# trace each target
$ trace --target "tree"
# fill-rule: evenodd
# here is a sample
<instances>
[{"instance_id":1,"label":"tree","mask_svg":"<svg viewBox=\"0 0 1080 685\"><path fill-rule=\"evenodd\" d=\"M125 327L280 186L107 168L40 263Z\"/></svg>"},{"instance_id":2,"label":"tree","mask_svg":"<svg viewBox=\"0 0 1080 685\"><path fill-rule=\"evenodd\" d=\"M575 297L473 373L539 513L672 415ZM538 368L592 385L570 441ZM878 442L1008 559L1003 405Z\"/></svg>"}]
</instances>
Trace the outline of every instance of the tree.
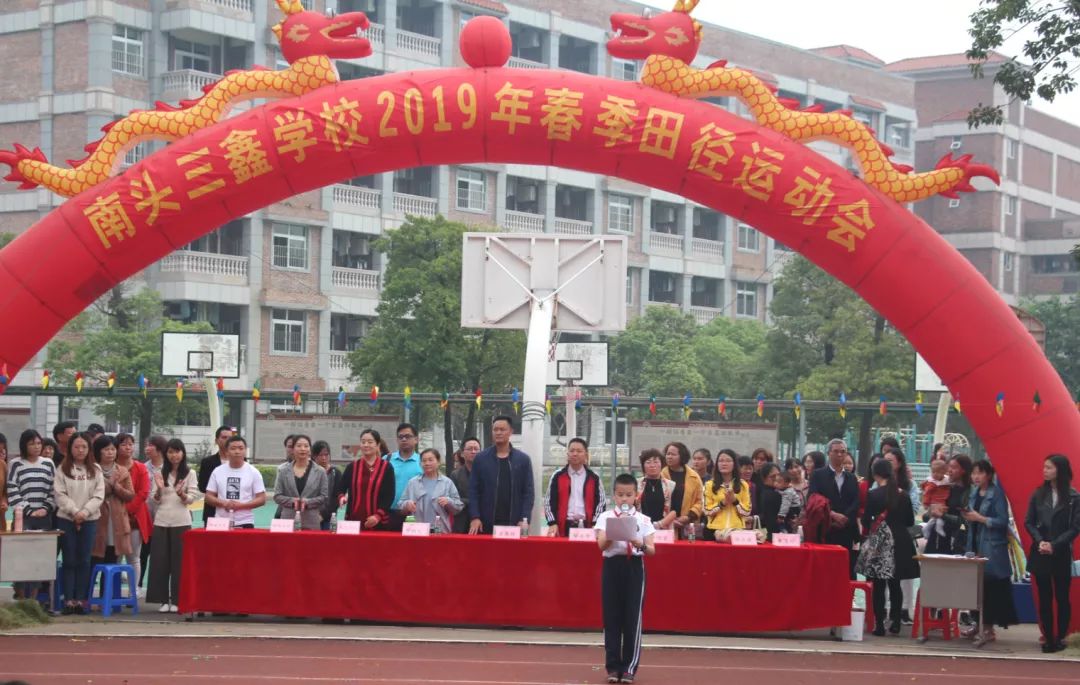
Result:
<instances>
[{"instance_id":1,"label":"tree","mask_svg":"<svg viewBox=\"0 0 1080 685\"><path fill-rule=\"evenodd\" d=\"M1021 307L1046 325L1046 336L1045 353L1070 391L1075 393L1080 392L1080 357L1077 353L1077 341L1080 337L1080 296L1076 295L1069 299L1056 299L1027 302Z\"/></svg>"},{"instance_id":2,"label":"tree","mask_svg":"<svg viewBox=\"0 0 1080 685\"><path fill-rule=\"evenodd\" d=\"M624 331L612 340L613 362L612 384L628 395L655 395L665 397L680 397L687 392L699 397L705 390L705 381L698 369L698 362L693 343L699 327L693 317L672 307L650 306L643 315L632 320Z\"/></svg>"},{"instance_id":3,"label":"tree","mask_svg":"<svg viewBox=\"0 0 1080 685\"><path fill-rule=\"evenodd\" d=\"M761 322L754 320L735 320L724 317L719 317L699 329L693 342L698 368L703 378L706 391L711 394L721 394L732 397L754 397L757 393L759 372L763 365L767 329Z\"/></svg>"},{"instance_id":4,"label":"tree","mask_svg":"<svg viewBox=\"0 0 1080 685\"><path fill-rule=\"evenodd\" d=\"M776 282L771 312L775 327L766 335L765 366L761 371L768 394L790 396L796 389L809 399L838 398L842 391L849 400L877 401L882 394L888 397L910 397L913 392L913 350L905 338L850 289L800 256L788 263ZM821 438L843 433L844 422L838 414L825 416L819 411L807 416L810 428ZM867 453L873 414L863 414L860 423L860 452Z\"/></svg>"},{"instance_id":5,"label":"tree","mask_svg":"<svg viewBox=\"0 0 1080 685\"><path fill-rule=\"evenodd\" d=\"M0 233L0 248L4 247L12 241L16 236L16 234L11 232Z\"/></svg>"},{"instance_id":6,"label":"tree","mask_svg":"<svg viewBox=\"0 0 1080 685\"><path fill-rule=\"evenodd\" d=\"M352 374L366 382L388 387L403 387L407 384L417 391L472 391L476 388L503 390L520 383L523 376L525 341L524 332L463 328L460 323L462 268L462 235L470 228L439 216L433 219L411 217L399 228L389 232L375 242L375 248L387 255L388 263L377 319L358 349L349 355ZM448 405L444 425L447 454L453 451L452 414ZM474 425L476 407L471 403L464 426Z\"/></svg>"},{"instance_id":7,"label":"tree","mask_svg":"<svg viewBox=\"0 0 1080 685\"><path fill-rule=\"evenodd\" d=\"M993 79L1011 98L1029 102L1034 95L1051 102L1058 95L1070 93L1077 85L1075 74L1080 67L1080 3L1075 0L982 0L979 9L972 14L969 32L972 38L972 46L966 53L969 58L977 61L972 67L973 75L980 77L991 52L998 49L1018 32L1031 29L1036 34L1024 43L1021 55L1012 57L999 68ZM968 114L968 124L974 128L982 124L995 125L1003 123L1006 104L980 104ZM1021 58L1030 64L1021 63Z\"/></svg>"},{"instance_id":8,"label":"tree","mask_svg":"<svg viewBox=\"0 0 1080 685\"><path fill-rule=\"evenodd\" d=\"M50 344L47 353L46 367L68 383L77 371L82 371L90 384L105 385L110 373L115 373L120 386L135 386L140 373L145 375L152 388L174 384L175 380L160 377L161 357L161 333L166 332L208 332L212 330L208 323L186 324L164 318L161 296L154 290L144 288L129 295L129 286L121 284L70 323L62 334ZM138 423L140 445L151 435L156 420L159 425L175 424L182 413L194 411L208 414L205 400L193 397L185 400L183 407L175 398L118 397L112 399L92 401L106 418L123 423Z\"/></svg>"}]
</instances>

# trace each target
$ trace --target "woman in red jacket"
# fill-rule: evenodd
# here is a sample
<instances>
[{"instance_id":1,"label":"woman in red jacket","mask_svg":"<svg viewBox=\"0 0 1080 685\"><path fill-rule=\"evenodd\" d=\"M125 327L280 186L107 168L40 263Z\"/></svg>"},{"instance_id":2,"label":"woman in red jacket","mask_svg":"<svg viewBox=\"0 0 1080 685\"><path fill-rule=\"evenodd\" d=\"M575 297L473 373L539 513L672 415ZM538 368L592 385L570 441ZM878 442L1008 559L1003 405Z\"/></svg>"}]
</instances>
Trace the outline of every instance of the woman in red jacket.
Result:
<instances>
[{"instance_id":1,"label":"woman in red jacket","mask_svg":"<svg viewBox=\"0 0 1080 685\"><path fill-rule=\"evenodd\" d=\"M141 578L141 550L144 544L149 545L152 529L148 505L151 482L149 472L144 464L133 459L135 448L135 441L133 435L121 433L116 436L117 450L117 464L124 467L130 474L134 497L125 506L130 520L131 536L131 553L124 556L127 563L133 567L137 579ZM145 596L144 590L140 587L137 592L139 597Z\"/></svg>"}]
</instances>

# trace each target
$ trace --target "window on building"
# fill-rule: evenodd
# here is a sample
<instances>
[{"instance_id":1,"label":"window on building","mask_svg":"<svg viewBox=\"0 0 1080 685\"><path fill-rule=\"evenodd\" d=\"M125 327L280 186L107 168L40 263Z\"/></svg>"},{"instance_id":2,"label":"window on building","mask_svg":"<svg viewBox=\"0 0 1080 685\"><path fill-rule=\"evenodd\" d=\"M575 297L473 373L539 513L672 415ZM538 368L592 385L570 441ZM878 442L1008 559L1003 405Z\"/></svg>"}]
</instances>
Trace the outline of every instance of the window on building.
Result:
<instances>
[{"instance_id":1,"label":"window on building","mask_svg":"<svg viewBox=\"0 0 1080 685\"><path fill-rule=\"evenodd\" d=\"M1080 265L1074 257L1070 254L1059 254L1057 255L1038 255L1032 257L1032 271L1037 274L1052 274L1071 273L1080 271Z\"/></svg>"},{"instance_id":2,"label":"window on building","mask_svg":"<svg viewBox=\"0 0 1080 685\"><path fill-rule=\"evenodd\" d=\"M1006 154L1008 159L1012 159L1016 158L1018 151L1018 141L1013 139L1007 139L1006 144Z\"/></svg>"},{"instance_id":3,"label":"window on building","mask_svg":"<svg viewBox=\"0 0 1080 685\"><path fill-rule=\"evenodd\" d=\"M960 206L960 200L955 198L949 200L948 207L951 209L959 208Z\"/></svg>"},{"instance_id":4,"label":"window on building","mask_svg":"<svg viewBox=\"0 0 1080 685\"><path fill-rule=\"evenodd\" d=\"M760 235L758 231L752 227L746 224L740 223L738 227L738 248L741 250L756 252L760 251Z\"/></svg>"},{"instance_id":5,"label":"window on building","mask_svg":"<svg viewBox=\"0 0 1080 685\"><path fill-rule=\"evenodd\" d=\"M963 142L962 136L957 135L952 137L950 144L950 150L958 150L962 148Z\"/></svg>"},{"instance_id":6,"label":"window on building","mask_svg":"<svg viewBox=\"0 0 1080 685\"><path fill-rule=\"evenodd\" d=\"M186 69L198 71L205 73L213 73L213 50L211 46L188 41L176 40L174 44L173 61L173 68L177 70Z\"/></svg>"},{"instance_id":7,"label":"window on building","mask_svg":"<svg viewBox=\"0 0 1080 685\"><path fill-rule=\"evenodd\" d=\"M1014 268L1015 254L1011 252L1003 252L1003 267L1005 272L1012 272Z\"/></svg>"},{"instance_id":8,"label":"window on building","mask_svg":"<svg viewBox=\"0 0 1080 685\"><path fill-rule=\"evenodd\" d=\"M628 269L626 280L626 284L625 301L628 306L632 304L633 300L633 280L632 275Z\"/></svg>"},{"instance_id":9,"label":"window on building","mask_svg":"<svg viewBox=\"0 0 1080 685\"><path fill-rule=\"evenodd\" d=\"M135 76L143 76L144 72L143 45L143 32L131 27L115 24L112 42L112 70L117 72Z\"/></svg>"},{"instance_id":10,"label":"window on building","mask_svg":"<svg viewBox=\"0 0 1080 685\"><path fill-rule=\"evenodd\" d=\"M628 60L616 58L612 60L612 75L614 79L631 82L637 81L640 70L639 63L633 60Z\"/></svg>"},{"instance_id":11,"label":"window on building","mask_svg":"<svg viewBox=\"0 0 1080 685\"><path fill-rule=\"evenodd\" d=\"M486 176L483 172L466 169L457 169L457 179L456 208L462 210L482 212L486 210Z\"/></svg>"},{"instance_id":12,"label":"window on building","mask_svg":"<svg viewBox=\"0 0 1080 685\"><path fill-rule=\"evenodd\" d=\"M306 314L303 310L272 309L272 351L276 353L297 354L306 354Z\"/></svg>"},{"instance_id":13,"label":"window on building","mask_svg":"<svg viewBox=\"0 0 1080 685\"><path fill-rule=\"evenodd\" d=\"M629 233L633 232L633 201L631 197L613 194L608 195L608 230Z\"/></svg>"},{"instance_id":14,"label":"window on building","mask_svg":"<svg viewBox=\"0 0 1080 685\"><path fill-rule=\"evenodd\" d=\"M275 224L273 231L273 265L280 268L308 270L308 232L307 227L288 224Z\"/></svg>"},{"instance_id":15,"label":"window on building","mask_svg":"<svg viewBox=\"0 0 1080 685\"><path fill-rule=\"evenodd\" d=\"M479 15L465 10L461 10L460 13L459 30L464 28L467 23Z\"/></svg>"},{"instance_id":16,"label":"window on building","mask_svg":"<svg viewBox=\"0 0 1080 685\"><path fill-rule=\"evenodd\" d=\"M1017 208L1017 196L1006 196L1005 203L1005 214L1008 216L1015 215Z\"/></svg>"},{"instance_id":17,"label":"window on building","mask_svg":"<svg viewBox=\"0 0 1080 685\"><path fill-rule=\"evenodd\" d=\"M892 147L907 149L911 147L911 122L904 120L891 117L886 117L886 142Z\"/></svg>"},{"instance_id":18,"label":"window on building","mask_svg":"<svg viewBox=\"0 0 1080 685\"><path fill-rule=\"evenodd\" d=\"M758 318L757 292L757 285L752 283L736 282L736 316Z\"/></svg>"}]
</instances>

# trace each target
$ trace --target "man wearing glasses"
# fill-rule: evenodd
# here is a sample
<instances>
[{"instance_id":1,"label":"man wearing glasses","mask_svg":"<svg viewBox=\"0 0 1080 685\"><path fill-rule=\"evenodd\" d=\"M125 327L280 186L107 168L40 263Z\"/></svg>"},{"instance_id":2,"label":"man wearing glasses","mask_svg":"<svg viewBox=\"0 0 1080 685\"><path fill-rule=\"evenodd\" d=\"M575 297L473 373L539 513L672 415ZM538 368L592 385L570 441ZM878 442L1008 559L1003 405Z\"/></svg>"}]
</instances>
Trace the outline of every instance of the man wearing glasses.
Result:
<instances>
[{"instance_id":1,"label":"man wearing glasses","mask_svg":"<svg viewBox=\"0 0 1080 685\"><path fill-rule=\"evenodd\" d=\"M399 510L399 501L409 481L414 477L423 474L419 458L416 453L418 442L418 434L416 428L410 423L402 423L397 427L396 435L398 450L390 454L386 458L394 472L395 482L394 504L390 516L390 530L401 531L406 516Z\"/></svg>"}]
</instances>

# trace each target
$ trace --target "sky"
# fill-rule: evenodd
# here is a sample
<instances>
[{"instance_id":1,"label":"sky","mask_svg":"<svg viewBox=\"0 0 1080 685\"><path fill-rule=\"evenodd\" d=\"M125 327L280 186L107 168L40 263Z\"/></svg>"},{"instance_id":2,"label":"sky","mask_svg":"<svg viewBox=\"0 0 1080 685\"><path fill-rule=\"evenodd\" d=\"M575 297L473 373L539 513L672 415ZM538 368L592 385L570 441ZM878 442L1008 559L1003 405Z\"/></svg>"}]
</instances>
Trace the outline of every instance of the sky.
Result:
<instances>
[{"instance_id":1,"label":"sky","mask_svg":"<svg viewBox=\"0 0 1080 685\"><path fill-rule=\"evenodd\" d=\"M772 2L736 2L732 0L702 0L692 14L703 21L802 48L847 44L862 48L888 62L912 57L963 52L970 47L969 16L979 6L979 0L907 0L903 3L859 0L830 0L826 2L779 0ZM1035 108L1080 126L1080 89L1049 104L1036 98L1031 104ZM1006 44L1005 55L1020 54L1023 38L1022 34ZM673 0L640 0L646 4L669 11L674 4ZM739 59L736 55L714 55L718 58Z\"/></svg>"}]
</instances>

